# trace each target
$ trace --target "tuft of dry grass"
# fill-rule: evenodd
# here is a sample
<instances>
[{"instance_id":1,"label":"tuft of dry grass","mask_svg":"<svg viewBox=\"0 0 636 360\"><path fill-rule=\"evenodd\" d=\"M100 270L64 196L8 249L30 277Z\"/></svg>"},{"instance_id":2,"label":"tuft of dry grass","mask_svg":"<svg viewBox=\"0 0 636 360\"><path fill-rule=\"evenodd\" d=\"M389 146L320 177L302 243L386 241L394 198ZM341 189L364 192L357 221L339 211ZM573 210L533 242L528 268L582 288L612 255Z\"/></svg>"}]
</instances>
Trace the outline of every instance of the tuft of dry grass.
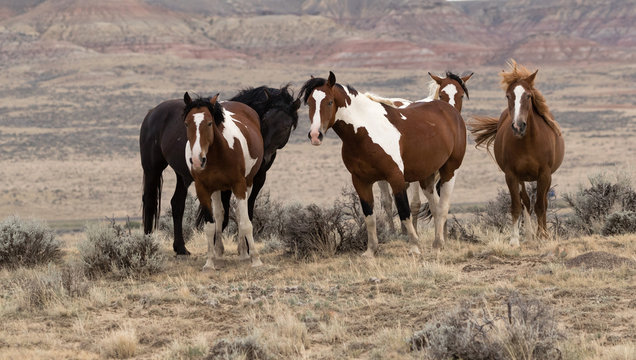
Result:
<instances>
[{"instance_id":1,"label":"tuft of dry grass","mask_svg":"<svg viewBox=\"0 0 636 360\"><path fill-rule=\"evenodd\" d=\"M139 343L136 330L128 325L117 330L111 332L99 343L100 352L103 356L108 358L125 359L135 356L137 352Z\"/></svg>"}]
</instances>

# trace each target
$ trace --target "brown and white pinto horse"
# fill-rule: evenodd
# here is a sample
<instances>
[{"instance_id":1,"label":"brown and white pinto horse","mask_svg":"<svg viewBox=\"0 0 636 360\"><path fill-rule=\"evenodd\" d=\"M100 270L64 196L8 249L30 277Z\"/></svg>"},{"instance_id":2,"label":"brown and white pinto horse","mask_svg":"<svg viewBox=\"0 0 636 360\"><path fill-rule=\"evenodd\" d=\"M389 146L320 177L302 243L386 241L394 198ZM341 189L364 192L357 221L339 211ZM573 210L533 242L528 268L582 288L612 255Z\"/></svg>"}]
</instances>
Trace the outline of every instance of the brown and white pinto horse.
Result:
<instances>
[{"instance_id":1,"label":"brown and white pinto horse","mask_svg":"<svg viewBox=\"0 0 636 360\"><path fill-rule=\"evenodd\" d=\"M183 118L187 131L186 160L195 184L196 193L202 208L205 221L204 229L208 242L207 260L203 270L215 269L214 259L223 255L224 250L221 237L224 212L221 199L221 191L229 189L237 199L238 221L238 242L246 241L247 255L251 258L252 266L262 265L254 245L252 224L248 215L247 200L250 194L253 181L263 159L263 147L258 114L250 107L242 103L230 101L221 103L217 102L218 94L210 99L199 98L192 101L187 91L184 95L185 108ZM214 218L219 220L214 224Z\"/></svg>"},{"instance_id":2,"label":"brown and white pinto horse","mask_svg":"<svg viewBox=\"0 0 636 360\"><path fill-rule=\"evenodd\" d=\"M541 236L546 236L546 221L547 195L551 185L551 175L559 168L564 156L564 141L559 126L550 112L543 96L533 85L538 70L532 73L512 59L509 63L510 72L502 72L502 86L506 93L508 106L501 114L499 119L488 117L475 117L470 123L471 132L475 138L476 146L484 145L487 149L494 142L495 160L504 174L511 198L512 230L510 245L519 246L519 222L522 200L524 207L524 216L528 235L533 235L530 216L530 201L524 182L529 181L537 181L537 193L535 206L538 222L538 231Z\"/></svg>"},{"instance_id":3,"label":"brown and white pinto horse","mask_svg":"<svg viewBox=\"0 0 636 360\"><path fill-rule=\"evenodd\" d=\"M386 180L392 188L400 219L407 230L410 239L413 243L412 252L419 253L419 239L413 227L406 191L407 182L418 181L426 191L432 194L437 172L441 182L441 197L434 216L436 233L433 247L440 248L443 244L443 228L450 204L450 198L455 180L455 171L461 164L465 153L466 131L463 119L457 110L445 102L436 100L425 102L403 109L398 109L372 100L349 86L342 86L336 83L335 76L331 71L328 78L312 78L303 85L300 95L309 106L310 128L309 137L313 145L321 145L323 134L331 127L342 140L342 159L352 177L352 182L360 199L367 227L368 243L365 256L372 257L378 249L378 243L373 205L374 200L372 186L378 180Z\"/></svg>"},{"instance_id":4,"label":"brown and white pinto horse","mask_svg":"<svg viewBox=\"0 0 636 360\"><path fill-rule=\"evenodd\" d=\"M469 99L469 94L465 84L471 77L473 73L461 77L447 70L445 78L428 73L433 80L430 84L429 89L429 96L423 99L412 102L408 100L397 98L385 98L369 93L365 93L373 100L378 101L397 108L405 108L421 102L428 102L435 99L445 101L456 108L461 113L462 106L464 95ZM420 187L415 183L409 183L407 190L408 198L410 201L411 214L415 214L412 219L414 228L417 230L418 214L421 207ZM381 199L383 208L386 214L389 226L392 232L394 231L393 219L392 198L390 194L389 185L386 181L379 181L378 184L381 191ZM428 204L432 214L433 209ZM430 195L435 197L435 194Z\"/></svg>"}]
</instances>

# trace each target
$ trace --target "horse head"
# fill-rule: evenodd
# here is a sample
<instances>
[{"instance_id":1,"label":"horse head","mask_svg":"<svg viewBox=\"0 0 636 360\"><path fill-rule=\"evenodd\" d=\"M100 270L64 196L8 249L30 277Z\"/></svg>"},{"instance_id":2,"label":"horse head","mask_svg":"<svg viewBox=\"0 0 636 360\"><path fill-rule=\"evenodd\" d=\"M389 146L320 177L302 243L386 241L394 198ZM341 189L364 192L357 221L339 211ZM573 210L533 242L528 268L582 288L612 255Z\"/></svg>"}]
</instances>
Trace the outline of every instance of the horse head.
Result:
<instances>
[{"instance_id":1,"label":"horse head","mask_svg":"<svg viewBox=\"0 0 636 360\"><path fill-rule=\"evenodd\" d=\"M215 129L224 121L223 110L217 100L219 93L211 98L199 98L192 100L187 91L184 95L185 108L183 114L183 120L187 130L186 157L186 161L190 170L196 171L200 171L204 169L206 164L208 152L214 141Z\"/></svg>"},{"instance_id":2,"label":"horse head","mask_svg":"<svg viewBox=\"0 0 636 360\"><path fill-rule=\"evenodd\" d=\"M538 71L538 70L528 76L511 82L507 87L506 92L506 96L508 103L508 109L509 115L512 120L512 129L515 137L520 138L524 136L526 132L528 119L528 114L532 111L534 91L533 92L534 80Z\"/></svg>"},{"instance_id":3,"label":"horse head","mask_svg":"<svg viewBox=\"0 0 636 360\"><path fill-rule=\"evenodd\" d=\"M273 154L276 150L281 149L286 145L290 137L292 130L296 128L298 120L298 110L300 106L300 99L294 99L292 94L288 90L288 85L279 90L275 89L271 92L265 89L264 92L267 98L267 109L261 120L261 131L263 135L264 145L266 143L265 156Z\"/></svg>"},{"instance_id":4,"label":"horse head","mask_svg":"<svg viewBox=\"0 0 636 360\"><path fill-rule=\"evenodd\" d=\"M462 101L465 94L468 99L469 97L468 90L465 85L465 84L471 77L474 73L461 77L451 72L446 72L446 78L441 78L428 72L429 76L438 84L439 99L444 101L455 107L460 113L462 108Z\"/></svg>"},{"instance_id":5,"label":"horse head","mask_svg":"<svg viewBox=\"0 0 636 360\"><path fill-rule=\"evenodd\" d=\"M343 99L338 92L336 86L336 76L330 71L328 79L313 77L305 83L301 89L300 96L304 97L304 101L309 107L309 117L311 122L310 129L308 136L312 144L317 146L321 144L323 138L323 134L335 123L335 116L338 108L344 106Z\"/></svg>"}]
</instances>

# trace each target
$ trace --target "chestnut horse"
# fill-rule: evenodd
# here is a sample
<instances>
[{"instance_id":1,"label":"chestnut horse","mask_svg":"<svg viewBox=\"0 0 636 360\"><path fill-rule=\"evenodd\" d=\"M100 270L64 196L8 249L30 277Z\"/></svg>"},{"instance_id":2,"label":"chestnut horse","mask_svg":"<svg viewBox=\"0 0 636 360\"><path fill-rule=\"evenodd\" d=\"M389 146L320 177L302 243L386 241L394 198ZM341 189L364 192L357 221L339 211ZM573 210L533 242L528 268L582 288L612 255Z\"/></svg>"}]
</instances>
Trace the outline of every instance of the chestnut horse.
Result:
<instances>
[{"instance_id":1,"label":"chestnut horse","mask_svg":"<svg viewBox=\"0 0 636 360\"><path fill-rule=\"evenodd\" d=\"M420 102L427 102L436 99L444 101L452 105L461 113L463 99L464 95L469 99L469 94L465 84L471 77L473 73L461 77L447 70L446 77L441 78L428 72L428 75L434 80L430 83L429 90L429 96L423 99L412 102L408 100L397 98L385 98L369 93L365 93L374 100L398 108L404 108ZM412 219L414 228L417 232L418 215L421 207L420 189L416 183L409 183L407 190L408 198L410 201L411 214L415 214ZM392 232L394 232L392 200L389 188L389 184L385 181L379 181L378 184L381 191L381 199L382 205L387 217L387 221ZM429 211L431 211L429 203Z\"/></svg>"},{"instance_id":2,"label":"chestnut horse","mask_svg":"<svg viewBox=\"0 0 636 360\"><path fill-rule=\"evenodd\" d=\"M533 85L538 70L532 73L512 59L509 63L510 72L502 72L502 88L505 90L508 106L501 114L499 119L491 117L475 117L470 123L470 130L475 138L476 146L485 145L487 149L494 141L494 151L496 162L504 173L511 198L512 230L510 245L519 246L519 221L522 201L527 233L532 236L532 227L530 221L530 201L524 182L529 181L537 181L537 194L534 208L537 216L539 236L547 236L546 225L547 195L551 185L551 176L559 168L564 156L564 141L559 126L550 112L543 96Z\"/></svg>"},{"instance_id":3,"label":"chestnut horse","mask_svg":"<svg viewBox=\"0 0 636 360\"><path fill-rule=\"evenodd\" d=\"M413 226L406 191L407 182L419 182L427 195L433 193L436 175L440 173L441 193L434 215L436 232L433 247L442 248L444 239L443 228L450 204L450 197L455 183L455 172L463 160L466 142L466 131L463 119L457 110L446 102L435 100L400 109L372 100L366 95L360 94L351 87L337 84L335 75L330 71L328 79L311 77L303 86L299 94L309 106L310 130L308 135L313 145L321 145L323 133L332 127L342 141L342 156L344 164L351 174L353 185L360 199L367 227L368 243L364 256L373 257L378 248L375 216L373 212L373 183L385 179L391 186L401 222L407 230L409 239L413 243L412 252L419 254L419 239ZM432 196L429 201L434 201Z\"/></svg>"},{"instance_id":4,"label":"chestnut horse","mask_svg":"<svg viewBox=\"0 0 636 360\"><path fill-rule=\"evenodd\" d=\"M184 95L185 108L183 112L183 120L187 129L187 141L185 149L185 157L192 176L194 180L197 197L202 207L205 222L204 229L208 242L207 260L203 270L215 269L214 259L223 255L224 250L221 237L222 223L218 221L214 223L213 213L218 220L224 218L224 211L221 200L221 191L230 189L237 200L238 220L238 239L239 243L244 241L253 266L262 265L254 245L252 224L249 217L247 200L251 192L254 178L263 160L263 141L261 134L258 114L251 107L239 102L228 101L221 103L217 102L218 94L208 99L199 98L192 101L187 91Z\"/></svg>"},{"instance_id":5,"label":"chestnut horse","mask_svg":"<svg viewBox=\"0 0 636 360\"><path fill-rule=\"evenodd\" d=\"M161 208L162 172L169 165L174 171L177 177L176 186L171 202L174 231L173 249L178 254L185 255L190 253L185 246L182 229L182 224L187 190L193 180L185 159L186 131L182 118L185 105L182 99L166 100L149 111L142 124L139 138L140 144L141 162L143 169L143 216L144 232L148 234L157 226ZM260 168L254 179L252 191L248 200L248 208L250 219L252 219L255 200L266 180L266 173L275 160L277 150L283 148L287 143L291 133L296 127L298 119L297 111L300 105L300 99L295 99L288 85L279 89L264 86L244 89L230 99L250 106L259 114L264 147L264 158ZM223 228L227 226L231 190L221 192L224 211ZM246 256L242 241L239 248L242 256ZM197 220L197 226L204 220L201 215Z\"/></svg>"}]
</instances>

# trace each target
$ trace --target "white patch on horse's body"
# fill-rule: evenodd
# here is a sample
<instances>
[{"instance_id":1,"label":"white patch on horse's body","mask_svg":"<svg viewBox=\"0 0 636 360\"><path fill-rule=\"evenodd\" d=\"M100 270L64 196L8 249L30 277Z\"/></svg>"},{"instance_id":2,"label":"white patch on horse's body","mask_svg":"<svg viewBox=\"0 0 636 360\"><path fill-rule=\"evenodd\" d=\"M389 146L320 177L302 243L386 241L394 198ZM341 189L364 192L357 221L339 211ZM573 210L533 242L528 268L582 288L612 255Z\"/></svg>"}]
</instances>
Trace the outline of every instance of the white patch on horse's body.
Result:
<instances>
[{"instance_id":1,"label":"white patch on horse's body","mask_svg":"<svg viewBox=\"0 0 636 360\"><path fill-rule=\"evenodd\" d=\"M404 167L403 160L401 156L400 145L401 134L395 126L386 118L387 112L381 103L372 100L366 96L357 96L350 93L345 86L344 90L351 99L351 103L344 107L339 108L336 113L336 121L342 121L353 126L355 132L362 127L366 129L371 141L379 145L387 155L391 157L398 167L401 172L404 173Z\"/></svg>"},{"instance_id":2,"label":"white patch on horse's body","mask_svg":"<svg viewBox=\"0 0 636 360\"><path fill-rule=\"evenodd\" d=\"M401 118L402 120L406 120L407 119L405 115L401 113L400 112Z\"/></svg>"},{"instance_id":3,"label":"white patch on horse's body","mask_svg":"<svg viewBox=\"0 0 636 360\"><path fill-rule=\"evenodd\" d=\"M326 96L325 92L318 90L314 90L312 96L315 101L315 106L316 110L312 119L310 129L310 133L320 131L321 125L321 118L319 109L321 108L321 102Z\"/></svg>"},{"instance_id":4,"label":"white patch on horse's body","mask_svg":"<svg viewBox=\"0 0 636 360\"><path fill-rule=\"evenodd\" d=\"M415 101L417 103L426 102L430 102L434 100L433 98L428 97L426 98Z\"/></svg>"},{"instance_id":5,"label":"white patch on horse's body","mask_svg":"<svg viewBox=\"0 0 636 360\"><path fill-rule=\"evenodd\" d=\"M227 142L230 149L234 149L234 139L238 139L243 153L245 164L245 177L249 174L255 165L258 159L256 158L252 158L250 154L248 145L245 137L237 125L240 121L236 120L233 116L235 114L223 108L225 120L223 123L224 127L222 134Z\"/></svg>"},{"instance_id":6,"label":"white patch on horse's body","mask_svg":"<svg viewBox=\"0 0 636 360\"><path fill-rule=\"evenodd\" d=\"M441 91L442 91L448 94L449 98L449 104L454 107L455 107L455 96L457 93L458 92L457 89L454 84L448 84L448 85L444 87Z\"/></svg>"},{"instance_id":7,"label":"white patch on horse's body","mask_svg":"<svg viewBox=\"0 0 636 360\"><path fill-rule=\"evenodd\" d=\"M193 114L194 121L196 126L196 139L194 144L192 148L190 146L189 139L186 143L186 152L185 150L186 158L186 163L189 169L192 170L192 165L190 161L194 155L197 159L200 155L201 151L200 140L200 125L204 120L204 113L202 112Z\"/></svg>"},{"instance_id":8,"label":"white patch on horse's body","mask_svg":"<svg viewBox=\"0 0 636 360\"><path fill-rule=\"evenodd\" d=\"M521 85L517 85L514 90L515 97L514 108L514 112L513 123L517 122L521 107L521 100L522 96L525 92L525 88Z\"/></svg>"}]
</instances>

